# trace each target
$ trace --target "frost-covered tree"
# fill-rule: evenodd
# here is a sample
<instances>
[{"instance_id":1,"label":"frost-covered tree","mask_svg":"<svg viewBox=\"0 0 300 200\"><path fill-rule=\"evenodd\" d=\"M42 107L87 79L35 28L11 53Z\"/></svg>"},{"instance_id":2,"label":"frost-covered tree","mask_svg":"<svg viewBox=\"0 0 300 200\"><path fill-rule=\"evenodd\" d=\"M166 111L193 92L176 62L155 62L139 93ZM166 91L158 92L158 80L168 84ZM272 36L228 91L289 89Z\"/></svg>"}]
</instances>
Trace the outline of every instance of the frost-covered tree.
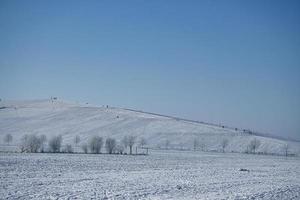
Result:
<instances>
[{"instance_id":1,"label":"frost-covered tree","mask_svg":"<svg viewBox=\"0 0 300 200\"><path fill-rule=\"evenodd\" d=\"M130 154L132 154L132 150L133 146L135 143L136 137L131 135L132 136L128 136L128 145L130 149Z\"/></svg>"},{"instance_id":2,"label":"frost-covered tree","mask_svg":"<svg viewBox=\"0 0 300 200\"><path fill-rule=\"evenodd\" d=\"M117 144L115 150L117 153L122 154L123 154L124 150L124 146L121 144Z\"/></svg>"},{"instance_id":3,"label":"frost-covered tree","mask_svg":"<svg viewBox=\"0 0 300 200\"><path fill-rule=\"evenodd\" d=\"M83 144L81 147L84 153L88 153L88 145L87 144Z\"/></svg>"},{"instance_id":4,"label":"frost-covered tree","mask_svg":"<svg viewBox=\"0 0 300 200\"><path fill-rule=\"evenodd\" d=\"M199 144L201 151L206 151L206 143L204 139L203 138L200 140L200 144Z\"/></svg>"},{"instance_id":5,"label":"frost-covered tree","mask_svg":"<svg viewBox=\"0 0 300 200\"><path fill-rule=\"evenodd\" d=\"M36 153L38 152L41 146L41 141L39 137L35 135L29 135L27 142L28 141L29 152Z\"/></svg>"},{"instance_id":6,"label":"frost-covered tree","mask_svg":"<svg viewBox=\"0 0 300 200\"><path fill-rule=\"evenodd\" d=\"M250 143L248 147L249 147L249 150L250 152L255 154L261 143L260 142L258 139L254 138L251 142L250 140Z\"/></svg>"},{"instance_id":7,"label":"frost-covered tree","mask_svg":"<svg viewBox=\"0 0 300 200\"><path fill-rule=\"evenodd\" d=\"M8 145L12 142L13 138L14 137L10 134L6 134L4 137L4 142Z\"/></svg>"},{"instance_id":8,"label":"frost-covered tree","mask_svg":"<svg viewBox=\"0 0 300 200\"><path fill-rule=\"evenodd\" d=\"M198 150L199 144L199 139L198 138L194 138L193 143L193 147L194 151Z\"/></svg>"},{"instance_id":9,"label":"frost-covered tree","mask_svg":"<svg viewBox=\"0 0 300 200\"><path fill-rule=\"evenodd\" d=\"M184 150L184 143L183 142L179 142L180 150Z\"/></svg>"},{"instance_id":10,"label":"frost-covered tree","mask_svg":"<svg viewBox=\"0 0 300 200\"><path fill-rule=\"evenodd\" d=\"M227 138L225 138L221 141L221 145L222 151L224 154L226 147L227 147L229 142Z\"/></svg>"},{"instance_id":11,"label":"frost-covered tree","mask_svg":"<svg viewBox=\"0 0 300 200\"><path fill-rule=\"evenodd\" d=\"M67 144L65 147L64 152L69 153L73 153L74 152L73 148L71 144Z\"/></svg>"},{"instance_id":12,"label":"frost-covered tree","mask_svg":"<svg viewBox=\"0 0 300 200\"><path fill-rule=\"evenodd\" d=\"M169 149L170 144L170 140L168 139L166 139L165 142L165 149Z\"/></svg>"},{"instance_id":13,"label":"frost-covered tree","mask_svg":"<svg viewBox=\"0 0 300 200\"><path fill-rule=\"evenodd\" d=\"M21 141L21 152L37 153L41 148L42 142L42 141L40 137L33 134L29 134L31 135L27 135L23 136L22 140Z\"/></svg>"},{"instance_id":14,"label":"frost-covered tree","mask_svg":"<svg viewBox=\"0 0 300 200\"><path fill-rule=\"evenodd\" d=\"M289 153L289 144L287 143L283 145L284 155L287 157Z\"/></svg>"},{"instance_id":15,"label":"frost-covered tree","mask_svg":"<svg viewBox=\"0 0 300 200\"><path fill-rule=\"evenodd\" d=\"M40 151L43 152L45 151L45 144L47 140L47 139L46 135L43 134L39 136L40 143L41 147L40 145Z\"/></svg>"},{"instance_id":16,"label":"frost-covered tree","mask_svg":"<svg viewBox=\"0 0 300 200\"><path fill-rule=\"evenodd\" d=\"M24 135L23 135L21 139L21 143L20 148L21 152L26 152L27 148L27 143L28 135L26 134Z\"/></svg>"},{"instance_id":17,"label":"frost-covered tree","mask_svg":"<svg viewBox=\"0 0 300 200\"><path fill-rule=\"evenodd\" d=\"M76 135L74 139L74 142L76 146L80 143L81 140L79 135Z\"/></svg>"},{"instance_id":18,"label":"frost-covered tree","mask_svg":"<svg viewBox=\"0 0 300 200\"><path fill-rule=\"evenodd\" d=\"M126 151L127 147L128 149L129 143L128 136L124 136L121 142L123 145Z\"/></svg>"},{"instance_id":19,"label":"frost-covered tree","mask_svg":"<svg viewBox=\"0 0 300 200\"><path fill-rule=\"evenodd\" d=\"M91 138L89 142L89 146L91 153L97 153L95 154L101 153L101 151L103 144L103 138L98 136L95 136Z\"/></svg>"},{"instance_id":20,"label":"frost-covered tree","mask_svg":"<svg viewBox=\"0 0 300 200\"><path fill-rule=\"evenodd\" d=\"M145 138L143 137L141 137L139 141L139 144L142 149L145 145L147 145L147 142Z\"/></svg>"},{"instance_id":21,"label":"frost-covered tree","mask_svg":"<svg viewBox=\"0 0 300 200\"><path fill-rule=\"evenodd\" d=\"M54 136L50 139L48 144L49 146L50 151L55 153L60 152L62 141L62 136L60 135L56 136Z\"/></svg>"},{"instance_id":22,"label":"frost-covered tree","mask_svg":"<svg viewBox=\"0 0 300 200\"><path fill-rule=\"evenodd\" d=\"M105 147L108 153L110 154L114 153L116 146L116 140L112 138L107 138L105 143Z\"/></svg>"}]
</instances>

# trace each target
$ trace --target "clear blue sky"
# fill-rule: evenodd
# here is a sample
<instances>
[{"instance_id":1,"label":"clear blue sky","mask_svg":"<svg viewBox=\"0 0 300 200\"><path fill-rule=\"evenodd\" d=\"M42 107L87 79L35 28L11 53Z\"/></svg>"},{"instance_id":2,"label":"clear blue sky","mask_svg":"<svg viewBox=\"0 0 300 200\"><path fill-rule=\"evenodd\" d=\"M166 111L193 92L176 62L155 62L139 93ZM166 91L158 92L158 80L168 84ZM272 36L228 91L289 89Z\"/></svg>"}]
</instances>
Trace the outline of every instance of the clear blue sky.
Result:
<instances>
[{"instance_id":1,"label":"clear blue sky","mask_svg":"<svg viewBox=\"0 0 300 200\"><path fill-rule=\"evenodd\" d=\"M29 1L0 0L0 98L5 99L38 99L53 96L72 101L87 102L99 105L108 105L132 108L246 128L300 139L300 1L285 0L229 1L216 0L198 1L182 1L168 0L144 1L140 0L132 1Z\"/></svg>"}]
</instances>

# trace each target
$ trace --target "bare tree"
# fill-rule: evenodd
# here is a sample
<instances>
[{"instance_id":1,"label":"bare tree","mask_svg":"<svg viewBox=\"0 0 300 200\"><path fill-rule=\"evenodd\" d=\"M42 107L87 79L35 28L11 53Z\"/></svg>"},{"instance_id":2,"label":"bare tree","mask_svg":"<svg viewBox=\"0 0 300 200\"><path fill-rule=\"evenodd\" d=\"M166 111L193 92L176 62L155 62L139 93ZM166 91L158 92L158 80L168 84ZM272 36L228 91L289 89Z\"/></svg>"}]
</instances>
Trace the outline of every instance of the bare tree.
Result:
<instances>
[{"instance_id":1,"label":"bare tree","mask_svg":"<svg viewBox=\"0 0 300 200\"><path fill-rule=\"evenodd\" d=\"M141 138L140 139L139 144L142 149L146 144L147 146L147 142L145 138L143 137Z\"/></svg>"},{"instance_id":2,"label":"bare tree","mask_svg":"<svg viewBox=\"0 0 300 200\"><path fill-rule=\"evenodd\" d=\"M76 146L80 143L81 140L79 135L76 135L74 139L74 142Z\"/></svg>"},{"instance_id":3,"label":"bare tree","mask_svg":"<svg viewBox=\"0 0 300 200\"><path fill-rule=\"evenodd\" d=\"M95 154L101 153L102 145L103 147L103 141L102 137L96 136L95 136L91 138L89 142L89 146L91 153L97 153Z\"/></svg>"},{"instance_id":4,"label":"bare tree","mask_svg":"<svg viewBox=\"0 0 300 200\"><path fill-rule=\"evenodd\" d=\"M30 152L35 153L37 153L39 150L41 146L41 141L39 137L35 135L29 135L28 140L28 145Z\"/></svg>"},{"instance_id":5,"label":"bare tree","mask_svg":"<svg viewBox=\"0 0 300 200\"><path fill-rule=\"evenodd\" d=\"M60 152L62 141L62 136L60 135L56 136L54 136L50 139L48 144L49 146L50 151L55 153Z\"/></svg>"},{"instance_id":6,"label":"bare tree","mask_svg":"<svg viewBox=\"0 0 300 200\"><path fill-rule=\"evenodd\" d=\"M193 148L195 152L198 148L199 146L199 140L196 138L194 138L193 143Z\"/></svg>"},{"instance_id":7,"label":"bare tree","mask_svg":"<svg viewBox=\"0 0 300 200\"><path fill-rule=\"evenodd\" d=\"M128 136L124 136L121 142L123 145L126 151L127 147L128 149L129 143Z\"/></svg>"},{"instance_id":8,"label":"bare tree","mask_svg":"<svg viewBox=\"0 0 300 200\"><path fill-rule=\"evenodd\" d=\"M117 153L122 154L123 154L124 150L124 146L121 144L117 144L115 150Z\"/></svg>"},{"instance_id":9,"label":"bare tree","mask_svg":"<svg viewBox=\"0 0 300 200\"><path fill-rule=\"evenodd\" d=\"M6 134L4 137L4 142L8 145L12 142L13 138L14 137L10 134Z\"/></svg>"},{"instance_id":10,"label":"bare tree","mask_svg":"<svg viewBox=\"0 0 300 200\"><path fill-rule=\"evenodd\" d=\"M43 134L39 136L40 143L41 147L40 145L41 152L44 152L45 150L45 144L47 140L47 139L46 135Z\"/></svg>"},{"instance_id":11,"label":"bare tree","mask_svg":"<svg viewBox=\"0 0 300 200\"><path fill-rule=\"evenodd\" d=\"M170 143L170 142L167 138L165 141L165 149L169 149Z\"/></svg>"},{"instance_id":12,"label":"bare tree","mask_svg":"<svg viewBox=\"0 0 300 200\"><path fill-rule=\"evenodd\" d=\"M108 153L110 154L114 153L116 146L116 140L112 138L107 138L105 143L105 147Z\"/></svg>"},{"instance_id":13,"label":"bare tree","mask_svg":"<svg viewBox=\"0 0 300 200\"><path fill-rule=\"evenodd\" d=\"M184 146L183 142L181 142L179 143L180 149L181 150L185 149L184 148Z\"/></svg>"},{"instance_id":14,"label":"bare tree","mask_svg":"<svg viewBox=\"0 0 300 200\"><path fill-rule=\"evenodd\" d=\"M283 145L284 154L287 158L289 151L289 144L287 143Z\"/></svg>"},{"instance_id":15,"label":"bare tree","mask_svg":"<svg viewBox=\"0 0 300 200\"><path fill-rule=\"evenodd\" d=\"M249 150L250 152L255 154L261 143L260 142L258 139L254 138L250 143L249 146Z\"/></svg>"},{"instance_id":16,"label":"bare tree","mask_svg":"<svg viewBox=\"0 0 300 200\"><path fill-rule=\"evenodd\" d=\"M130 156L132 153L132 148L135 143L136 137L131 135L132 136L128 136L128 145L130 149Z\"/></svg>"},{"instance_id":17,"label":"bare tree","mask_svg":"<svg viewBox=\"0 0 300 200\"><path fill-rule=\"evenodd\" d=\"M27 143L28 135L26 134L22 136L21 141L20 148L21 152L26 152L27 150Z\"/></svg>"},{"instance_id":18,"label":"bare tree","mask_svg":"<svg viewBox=\"0 0 300 200\"><path fill-rule=\"evenodd\" d=\"M21 150L22 152L37 153L41 147L41 142L40 137L37 136L33 134L29 135L27 135L23 136L22 140L21 141Z\"/></svg>"},{"instance_id":19,"label":"bare tree","mask_svg":"<svg viewBox=\"0 0 300 200\"><path fill-rule=\"evenodd\" d=\"M221 142L221 144L222 152L225 153L225 149L228 145L229 142L228 139L224 138Z\"/></svg>"},{"instance_id":20,"label":"bare tree","mask_svg":"<svg viewBox=\"0 0 300 200\"><path fill-rule=\"evenodd\" d=\"M115 152L117 143L115 139L111 138L107 138L105 142L105 146L106 150L109 154L111 154Z\"/></svg>"},{"instance_id":21,"label":"bare tree","mask_svg":"<svg viewBox=\"0 0 300 200\"><path fill-rule=\"evenodd\" d=\"M67 144L64 150L64 152L69 153L73 153L74 152L73 148L71 144Z\"/></svg>"},{"instance_id":22,"label":"bare tree","mask_svg":"<svg viewBox=\"0 0 300 200\"><path fill-rule=\"evenodd\" d=\"M88 153L88 145L87 144L83 144L81 147L84 153Z\"/></svg>"},{"instance_id":23,"label":"bare tree","mask_svg":"<svg viewBox=\"0 0 300 200\"><path fill-rule=\"evenodd\" d=\"M200 146L199 144L201 151L206 151L206 144L204 139L201 139L200 142Z\"/></svg>"}]
</instances>

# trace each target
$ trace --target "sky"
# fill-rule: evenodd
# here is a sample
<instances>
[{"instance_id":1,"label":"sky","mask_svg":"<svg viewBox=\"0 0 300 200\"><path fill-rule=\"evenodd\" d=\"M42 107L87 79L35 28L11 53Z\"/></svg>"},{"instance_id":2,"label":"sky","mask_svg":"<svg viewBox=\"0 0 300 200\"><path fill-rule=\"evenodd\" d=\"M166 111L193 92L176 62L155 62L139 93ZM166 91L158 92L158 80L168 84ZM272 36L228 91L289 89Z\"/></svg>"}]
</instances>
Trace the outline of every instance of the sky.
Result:
<instances>
[{"instance_id":1,"label":"sky","mask_svg":"<svg viewBox=\"0 0 300 200\"><path fill-rule=\"evenodd\" d=\"M226 125L300 139L300 2L296 0L282 1L273 0L233 1L210 0L196 1L155 0L147 1L143 0L115 1L104 0L98 1L69 1L63 0L31 1L0 0L0 99L44 99L56 96L61 99L77 102L130 108Z\"/></svg>"}]
</instances>

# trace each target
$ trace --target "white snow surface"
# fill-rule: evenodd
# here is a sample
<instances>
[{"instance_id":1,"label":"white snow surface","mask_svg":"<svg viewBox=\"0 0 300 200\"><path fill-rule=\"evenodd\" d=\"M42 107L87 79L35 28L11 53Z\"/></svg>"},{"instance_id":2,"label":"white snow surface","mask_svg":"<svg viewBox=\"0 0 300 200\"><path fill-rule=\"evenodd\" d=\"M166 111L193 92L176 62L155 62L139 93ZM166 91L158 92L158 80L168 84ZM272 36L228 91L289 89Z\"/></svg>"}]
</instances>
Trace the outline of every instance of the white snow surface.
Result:
<instances>
[{"instance_id":1,"label":"white snow surface","mask_svg":"<svg viewBox=\"0 0 300 200\"><path fill-rule=\"evenodd\" d=\"M188 121L140 112L131 111L126 109L103 106L99 107L88 105L83 105L57 100L47 100L13 101L0 101L0 131L1 143L5 134L12 134L13 138L13 145L17 146L20 142L21 137L26 134L44 134L49 138L54 135L63 135L63 144L74 144L74 136L79 135L81 139L81 143L85 143L91 136L98 135L105 138L112 137L118 140L122 139L126 135L134 135L139 138L144 137L147 141L149 147L164 147L165 141L169 139L171 148L176 148L193 149L193 140L197 138L205 143L206 150L215 151L221 151L220 143L225 137L230 141L226 150L228 152L244 152L250 141L254 138L258 139L262 142L257 152L283 154L283 148L284 144L289 143L289 152L295 154L299 154L300 150L300 142L289 142L282 140L266 137L256 136L232 129Z\"/></svg>"},{"instance_id":2,"label":"white snow surface","mask_svg":"<svg viewBox=\"0 0 300 200\"><path fill-rule=\"evenodd\" d=\"M148 156L113 155L101 154L52 154L0 153L0 199L36 199L40 200L47 199L151 199L177 199L181 200L202 199L212 200L217 199L246 199L283 200L300 199L300 162L299 157L291 157L256 155L233 153L223 153L176 151L161 151L152 150ZM250 171L240 171L245 168Z\"/></svg>"}]
</instances>

